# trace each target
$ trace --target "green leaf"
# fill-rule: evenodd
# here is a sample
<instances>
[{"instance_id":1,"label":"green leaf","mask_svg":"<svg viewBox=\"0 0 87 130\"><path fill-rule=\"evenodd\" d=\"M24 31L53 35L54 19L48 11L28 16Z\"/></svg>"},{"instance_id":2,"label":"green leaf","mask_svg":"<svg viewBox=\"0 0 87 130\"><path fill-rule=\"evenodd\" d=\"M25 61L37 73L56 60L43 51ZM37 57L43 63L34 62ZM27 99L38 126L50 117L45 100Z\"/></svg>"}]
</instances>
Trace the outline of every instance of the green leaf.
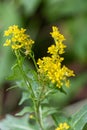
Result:
<instances>
[{"instance_id":1,"label":"green leaf","mask_svg":"<svg viewBox=\"0 0 87 130\"><path fill-rule=\"evenodd\" d=\"M87 11L87 1L82 2L84 1L75 0L71 1L73 0L46 0L45 2L44 0L44 5L43 12L45 16L46 16L48 21L54 21L65 16L67 16L72 15L72 16L76 14L80 14ZM79 5L77 9L77 7L78 3Z\"/></svg>"},{"instance_id":2,"label":"green leaf","mask_svg":"<svg viewBox=\"0 0 87 130\"><path fill-rule=\"evenodd\" d=\"M87 36L86 38L87 28L86 24L87 22L87 18L86 17L82 15L83 16L79 16L74 19L73 17L72 20L69 20L69 18L66 22L66 26L65 24L66 28L65 30L69 29L67 30L69 30L69 35L71 32L72 41L67 40L68 44L70 42L74 43L74 42L77 44L73 45L73 43L71 48L71 44L69 44L70 48L70 52L68 53L71 53L72 50L73 54L75 54L75 58L77 58L81 64L82 61L83 63L86 62L87 56L86 49L87 51L86 47L87 49L87 43L86 45L87 41ZM68 54L70 56L71 58L71 54ZM77 50L78 48L78 52Z\"/></svg>"},{"instance_id":3,"label":"green leaf","mask_svg":"<svg viewBox=\"0 0 87 130\"><path fill-rule=\"evenodd\" d=\"M62 111L58 111L58 112L52 115L53 120L55 123L57 127L59 123L60 124L62 122L68 122L68 118Z\"/></svg>"},{"instance_id":4,"label":"green leaf","mask_svg":"<svg viewBox=\"0 0 87 130\"><path fill-rule=\"evenodd\" d=\"M29 115L27 115L23 117L19 118L11 116L12 115L7 115L6 118L1 121L0 122L0 129L3 130L38 130L37 126L35 125L31 125L29 122Z\"/></svg>"},{"instance_id":5,"label":"green leaf","mask_svg":"<svg viewBox=\"0 0 87 130\"><path fill-rule=\"evenodd\" d=\"M46 129L49 130L55 130L55 127L53 126L50 127L50 126Z\"/></svg>"},{"instance_id":6,"label":"green leaf","mask_svg":"<svg viewBox=\"0 0 87 130\"><path fill-rule=\"evenodd\" d=\"M24 10L25 14L29 16L30 14L30 16L35 12L39 5L41 1L42 0L20 0L20 4L24 7Z\"/></svg>"},{"instance_id":7,"label":"green leaf","mask_svg":"<svg viewBox=\"0 0 87 130\"><path fill-rule=\"evenodd\" d=\"M20 99L19 105L22 105L25 101L29 99L29 93L25 91L23 91L22 94L21 101Z\"/></svg>"},{"instance_id":8,"label":"green leaf","mask_svg":"<svg viewBox=\"0 0 87 130\"><path fill-rule=\"evenodd\" d=\"M79 111L75 114L71 116L70 123L73 130L82 130L84 126L87 122L87 105L83 106L80 110L81 111Z\"/></svg>"},{"instance_id":9,"label":"green leaf","mask_svg":"<svg viewBox=\"0 0 87 130\"><path fill-rule=\"evenodd\" d=\"M16 60L16 63L11 67L12 73L8 78L10 80L19 80L23 78L19 68L18 62ZM20 58L20 62L21 66L23 66L24 58L26 57L21 56Z\"/></svg>"},{"instance_id":10,"label":"green leaf","mask_svg":"<svg viewBox=\"0 0 87 130\"><path fill-rule=\"evenodd\" d=\"M46 116L51 115L58 112L58 108L50 107L44 107L43 112L43 117L48 117Z\"/></svg>"},{"instance_id":11,"label":"green leaf","mask_svg":"<svg viewBox=\"0 0 87 130\"><path fill-rule=\"evenodd\" d=\"M87 130L87 122L85 126L84 126L83 130Z\"/></svg>"},{"instance_id":12,"label":"green leaf","mask_svg":"<svg viewBox=\"0 0 87 130\"><path fill-rule=\"evenodd\" d=\"M12 72L8 77L7 79L10 80L15 80L22 79L22 76L20 72L19 68L17 64L16 63L13 67L12 65L11 71L12 69Z\"/></svg>"},{"instance_id":13,"label":"green leaf","mask_svg":"<svg viewBox=\"0 0 87 130\"><path fill-rule=\"evenodd\" d=\"M24 109L20 111L20 112L15 115L18 116L22 116L26 113L31 113L35 111L29 106L30 107L27 106L25 107L24 108Z\"/></svg>"}]
</instances>

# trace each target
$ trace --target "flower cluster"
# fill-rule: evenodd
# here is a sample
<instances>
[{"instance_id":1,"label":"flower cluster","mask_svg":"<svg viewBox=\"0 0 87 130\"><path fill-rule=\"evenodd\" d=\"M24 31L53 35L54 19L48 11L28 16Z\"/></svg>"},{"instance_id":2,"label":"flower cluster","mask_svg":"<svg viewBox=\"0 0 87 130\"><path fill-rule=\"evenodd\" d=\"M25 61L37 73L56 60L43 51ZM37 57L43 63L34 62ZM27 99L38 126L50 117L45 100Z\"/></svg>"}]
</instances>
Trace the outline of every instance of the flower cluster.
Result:
<instances>
[{"instance_id":1,"label":"flower cluster","mask_svg":"<svg viewBox=\"0 0 87 130\"><path fill-rule=\"evenodd\" d=\"M4 32L4 36L8 36L9 37L4 44L4 46L11 46L13 50L17 50L21 48L25 50L25 54L28 55L30 53L32 45L34 42L30 37L29 35L25 34L26 29L21 28L20 30L17 25L12 25L14 26L11 26L8 28L9 29Z\"/></svg>"},{"instance_id":2,"label":"flower cluster","mask_svg":"<svg viewBox=\"0 0 87 130\"><path fill-rule=\"evenodd\" d=\"M60 123L59 125L60 126L55 129L56 130L67 130L71 127L65 122L64 123Z\"/></svg>"},{"instance_id":3,"label":"flower cluster","mask_svg":"<svg viewBox=\"0 0 87 130\"><path fill-rule=\"evenodd\" d=\"M54 44L49 47L48 48L48 53L51 55L47 57L43 57L42 59L38 59L38 60L37 64L39 65L39 69L38 71L43 74L43 73L53 82L51 83L56 83L56 86L60 88L61 88L61 85L62 87L64 83L68 88L69 84L69 79L68 81L67 77L74 76L74 72L66 67L64 64L63 67L61 63L64 59L64 58L60 56L60 55L64 53L64 49L67 47L62 43L65 39L64 36L59 33L61 32L59 32L57 27L53 26L53 28L52 26L53 32L50 33L53 38L54 38L55 44Z\"/></svg>"}]
</instances>

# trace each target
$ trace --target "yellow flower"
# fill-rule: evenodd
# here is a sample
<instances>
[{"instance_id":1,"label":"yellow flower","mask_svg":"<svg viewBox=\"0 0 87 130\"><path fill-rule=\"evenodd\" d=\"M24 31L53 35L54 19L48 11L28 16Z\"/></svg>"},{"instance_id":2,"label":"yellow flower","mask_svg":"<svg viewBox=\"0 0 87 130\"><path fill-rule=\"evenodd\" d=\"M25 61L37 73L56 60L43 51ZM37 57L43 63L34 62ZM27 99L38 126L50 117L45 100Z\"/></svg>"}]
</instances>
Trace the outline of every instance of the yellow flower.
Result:
<instances>
[{"instance_id":1,"label":"yellow flower","mask_svg":"<svg viewBox=\"0 0 87 130\"><path fill-rule=\"evenodd\" d=\"M37 63L39 66L39 71L40 73L44 73L52 82L52 83L56 83L56 86L60 88L64 83L68 88L69 86L69 80L67 80L67 77L74 76L74 74L72 70L70 70L65 66L62 67L61 64L62 59L60 58L59 60L57 56L57 58L49 57L45 57L41 60L40 58Z\"/></svg>"},{"instance_id":2,"label":"yellow flower","mask_svg":"<svg viewBox=\"0 0 87 130\"><path fill-rule=\"evenodd\" d=\"M50 33L52 37L56 40L61 42L65 40L64 36L61 34L60 33L58 30L59 29L55 26L52 27L53 32Z\"/></svg>"},{"instance_id":3,"label":"yellow flower","mask_svg":"<svg viewBox=\"0 0 87 130\"><path fill-rule=\"evenodd\" d=\"M56 86L60 88L65 84L68 88L69 86L69 80L67 78L71 76L74 76L74 72L73 71L69 69L65 66L63 65L62 67L62 62L64 59L64 58L60 56L60 55L64 53L64 49L67 47L61 42L66 39L64 37L64 36L59 33L58 28L53 26L53 32L51 34L54 39L55 43L55 44L50 46L49 48L48 46L48 53L51 55L47 57L43 57L42 59L38 59L38 62L37 63L39 67L38 71L43 74L47 76L47 78L51 80L52 83L56 83Z\"/></svg>"},{"instance_id":4,"label":"yellow flower","mask_svg":"<svg viewBox=\"0 0 87 130\"><path fill-rule=\"evenodd\" d=\"M30 119L34 119L34 115L32 113L29 117Z\"/></svg>"},{"instance_id":5,"label":"yellow flower","mask_svg":"<svg viewBox=\"0 0 87 130\"><path fill-rule=\"evenodd\" d=\"M60 126L55 129L56 130L67 130L71 127L65 122L64 123L60 123L59 125Z\"/></svg>"},{"instance_id":6,"label":"yellow flower","mask_svg":"<svg viewBox=\"0 0 87 130\"><path fill-rule=\"evenodd\" d=\"M61 54L65 53L64 52L65 47L66 49L66 45L64 45L64 44L60 42L56 42L56 44L54 45L50 45L52 46L48 47L48 53L53 54L51 55L56 55L54 54L58 55L58 53Z\"/></svg>"},{"instance_id":7,"label":"yellow flower","mask_svg":"<svg viewBox=\"0 0 87 130\"><path fill-rule=\"evenodd\" d=\"M14 26L11 26L8 28L9 29L4 32L4 36L7 36L5 37L9 36L9 39L7 39L4 45L5 46L11 46L13 50L22 49L24 50L26 55L27 55L31 52L31 48L34 42L30 37L29 35L25 34L26 29L21 28L20 30L19 27L16 25L12 25Z\"/></svg>"},{"instance_id":8,"label":"yellow flower","mask_svg":"<svg viewBox=\"0 0 87 130\"><path fill-rule=\"evenodd\" d=\"M11 42L10 38L9 40L8 38L4 44L4 46L10 46Z\"/></svg>"}]
</instances>

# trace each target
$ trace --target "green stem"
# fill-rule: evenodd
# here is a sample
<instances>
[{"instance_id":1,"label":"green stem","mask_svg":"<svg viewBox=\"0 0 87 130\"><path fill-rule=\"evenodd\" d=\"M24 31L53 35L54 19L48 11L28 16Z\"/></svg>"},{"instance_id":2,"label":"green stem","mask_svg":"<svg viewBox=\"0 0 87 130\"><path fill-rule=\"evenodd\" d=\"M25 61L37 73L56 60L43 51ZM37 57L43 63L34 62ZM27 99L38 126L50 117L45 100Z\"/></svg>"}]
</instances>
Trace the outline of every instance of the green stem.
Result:
<instances>
[{"instance_id":1,"label":"green stem","mask_svg":"<svg viewBox=\"0 0 87 130\"><path fill-rule=\"evenodd\" d=\"M33 89L30 82L29 83L29 79L23 69L23 63L22 62L24 61L21 61L21 57L20 52L16 51L15 52L16 55L19 68L20 71L23 77L24 81L25 82L27 87L29 90L30 93L31 91L31 96L34 106L36 120L38 123L40 127L40 130L45 130L43 126L42 118L42 114L41 105L40 98L42 94L41 95L42 91L41 92L39 96L39 98L37 101L37 97L36 97ZM36 62L34 58L34 55L29 56L31 57L37 70L38 70L38 68Z\"/></svg>"},{"instance_id":2,"label":"green stem","mask_svg":"<svg viewBox=\"0 0 87 130\"><path fill-rule=\"evenodd\" d=\"M16 51L15 53L16 55L19 68L20 71L23 77L24 81L26 85L29 90L29 93L30 91L32 95L32 99L36 99L34 98L36 97L32 87L29 81L29 79L25 73L23 69L23 68L20 58L21 58L20 54L21 53Z\"/></svg>"},{"instance_id":3,"label":"green stem","mask_svg":"<svg viewBox=\"0 0 87 130\"><path fill-rule=\"evenodd\" d=\"M38 104L37 109L37 119L38 117L37 121L41 129L41 130L45 130L44 126L43 125L42 112L41 105L39 101L38 103L37 106Z\"/></svg>"},{"instance_id":4,"label":"green stem","mask_svg":"<svg viewBox=\"0 0 87 130\"><path fill-rule=\"evenodd\" d=\"M41 106L40 104L38 109L39 119L39 123L42 130L44 130L42 118L42 111Z\"/></svg>"},{"instance_id":5,"label":"green stem","mask_svg":"<svg viewBox=\"0 0 87 130\"><path fill-rule=\"evenodd\" d=\"M30 55L30 56L34 64L37 71L38 71L37 62L36 64L35 58L33 53L31 54Z\"/></svg>"},{"instance_id":6,"label":"green stem","mask_svg":"<svg viewBox=\"0 0 87 130\"><path fill-rule=\"evenodd\" d=\"M43 123L42 114L41 101L45 99L43 97L44 93L44 89L45 89L44 85L42 85L42 88L39 95L38 101L37 105L38 103L37 107L38 119L39 124L41 128L41 130L45 130Z\"/></svg>"}]
</instances>

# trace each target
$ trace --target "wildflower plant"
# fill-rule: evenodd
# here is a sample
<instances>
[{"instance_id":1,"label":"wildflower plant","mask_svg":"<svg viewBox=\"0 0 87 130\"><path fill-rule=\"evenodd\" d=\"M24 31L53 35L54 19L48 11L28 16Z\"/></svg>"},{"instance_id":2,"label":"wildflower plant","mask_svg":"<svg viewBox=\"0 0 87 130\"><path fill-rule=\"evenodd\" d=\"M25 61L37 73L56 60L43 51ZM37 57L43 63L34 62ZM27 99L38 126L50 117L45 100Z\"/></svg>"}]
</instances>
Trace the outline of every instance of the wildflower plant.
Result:
<instances>
[{"instance_id":1,"label":"wildflower plant","mask_svg":"<svg viewBox=\"0 0 87 130\"><path fill-rule=\"evenodd\" d=\"M48 56L42 58L37 60L36 62L35 58L34 53L32 49L32 45L36 43L31 39L30 35L26 34L26 29L20 28L16 25L12 25L14 26L10 26L4 33L4 36L7 37L6 42L5 40L4 46L10 46L16 57L16 62L13 66L12 68L13 74L10 78L16 82L16 86L22 89L23 93L22 94L22 98L19 104L21 105L25 100L29 100L30 104L29 105L24 107L24 109L20 112L15 115L19 115L17 116L23 115L28 112L29 118L29 119L34 121L32 126L32 123L28 122L29 125L27 129L23 128L23 130L82 130L83 127L87 120L83 121L83 117L87 116L87 112L86 110L87 106L81 110L75 115L70 118L61 115L61 118L57 117L54 113L58 113L59 109L54 107L49 107L49 105L48 98L59 91L61 91L61 93L65 93L64 92L63 86L69 87L70 85L69 77L74 76L75 76L74 72L68 68L64 65L62 65L62 61L65 59L61 55L66 52L65 51L66 45L63 43L65 40L64 36L60 33L57 27L55 26L52 27L52 31L50 34L53 39L54 39L54 43L47 49ZM30 69L32 68L28 66L28 70L27 67L25 63L27 58L28 58L33 61L35 68L36 69ZM49 124L47 120L48 116L52 116L53 122L53 129ZM79 118L82 117L82 122ZM78 122L76 124L75 120L76 121ZM80 122L80 128L79 125L78 125ZM16 128L16 130L20 130L18 129Z\"/></svg>"}]
</instances>

